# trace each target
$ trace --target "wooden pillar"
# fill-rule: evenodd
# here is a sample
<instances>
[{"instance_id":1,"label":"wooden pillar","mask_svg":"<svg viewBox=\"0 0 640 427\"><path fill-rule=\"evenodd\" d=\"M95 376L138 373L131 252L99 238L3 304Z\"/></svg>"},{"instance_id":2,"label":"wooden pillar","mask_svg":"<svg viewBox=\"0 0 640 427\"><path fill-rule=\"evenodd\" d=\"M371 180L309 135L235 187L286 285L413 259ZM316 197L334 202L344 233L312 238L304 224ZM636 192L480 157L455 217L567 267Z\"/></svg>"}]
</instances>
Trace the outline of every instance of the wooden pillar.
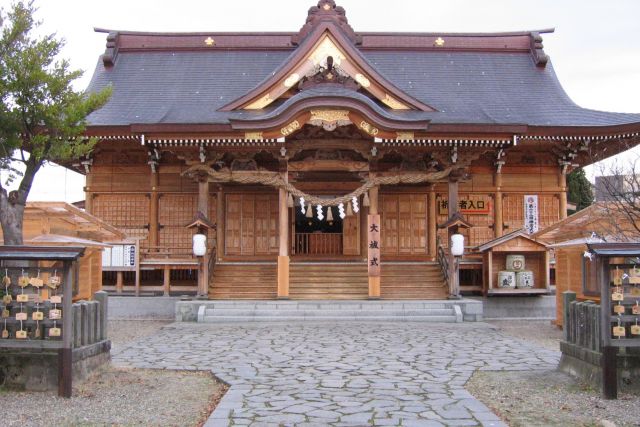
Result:
<instances>
[{"instance_id":1,"label":"wooden pillar","mask_svg":"<svg viewBox=\"0 0 640 427\"><path fill-rule=\"evenodd\" d=\"M123 291L123 272L121 271L117 271L116 274L116 292L117 294L121 294Z\"/></svg>"},{"instance_id":2,"label":"wooden pillar","mask_svg":"<svg viewBox=\"0 0 640 427\"><path fill-rule=\"evenodd\" d=\"M428 195L428 251L430 256L435 260L437 256L437 218L436 199L435 184L431 184Z\"/></svg>"},{"instance_id":3,"label":"wooden pillar","mask_svg":"<svg viewBox=\"0 0 640 427\"><path fill-rule=\"evenodd\" d=\"M149 221L149 232L148 241L151 248L157 247L159 243L159 203L158 182L159 178L157 172L152 171L151 176L151 191L150 198Z\"/></svg>"},{"instance_id":4,"label":"wooden pillar","mask_svg":"<svg viewBox=\"0 0 640 427\"><path fill-rule=\"evenodd\" d=\"M216 201L217 204L216 209L216 214L217 218L216 225L216 236L217 236L216 240L217 248L216 252L219 260L221 260L224 254L225 246L225 227L224 220L225 216L224 211L225 208L224 203L223 187L219 185L217 190Z\"/></svg>"},{"instance_id":5,"label":"wooden pillar","mask_svg":"<svg viewBox=\"0 0 640 427\"><path fill-rule=\"evenodd\" d=\"M281 299L287 299L289 296L289 256L288 245L289 241L288 237L289 223L289 209L287 205L287 191L280 187L279 192L279 252L277 270L278 271L277 278L277 297ZM283 177L286 182L287 179L287 173L283 172Z\"/></svg>"},{"instance_id":6,"label":"wooden pillar","mask_svg":"<svg viewBox=\"0 0 640 427\"><path fill-rule=\"evenodd\" d=\"M209 212L209 183L205 176L198 180L198 191L197 210L203 214L208 218Z\"/></svg>"},{"instance_id":7,"label":"wooden pillar","mask_svg":"<svg viewBox=\"0 0 640 427\"><path fill-rule=\"evenodd\" d=\"M85 177L85 211L88 213L93 213L93 207L92 209L93 202L93 198L92 185L93 177L91 173L87 172Z\"/></svg>"},{"instance_id":8,"label":"wooden pillar","mask_svg":"<svg viewBox=\"0 0 640 427\"><path fill-rule=\"evenodd\" d=\"M170 294L170 267L166 264L164 268L163 283L163 295L165 296L169 296Z\"/></svg>"},{"instance_id":9,"label":"wooden pillar","mask_svg":"<svg viewBox=\"0 0 640 427\"><path fill-rule=\"evenodd\" d=\"M496 188L494 200L494 226L495 238L500 237L504 234L503 225L503 214L502 207L503 209L502 190L501 188L502 184L502 177L501 172L496 172L494 175L494 184Z\"/></svg>"},{"instance_id":10,"label":"wooden pillar","mask_svg":"<svg viewBox=\"0 0 640 427\"><path fill-rule=\"evenodd\" d=\"M560 188L559 199L560 220L567 218L567 195L566 172L566 166L561 166L561 168L558 177L558 183Z\"/></svg>"},{"instance_id":11,"label":"wooden pillar","mask_svg":"<svg viewBox=\"0 0 640 427\"><path fill-rule=\"evenodd\" d=\"M136 239L135 248L135 263L136 267L135 274L135 297L140 296L141 277L140 254L140 239Z\"/></svg>"},{"instance_id":12,"label":"wooden pillar","mask_svg":"<svg viewBox=\"0 0 640 427\"><path fill-rule=\"evenodd\" d=\"M376 276L369 276L368 279L369 286L368 289L368 295L370 299L379 299L381 294L380 283L380 275ZM379 191L379 187L372 187L369 191L369 197L370 203L369 210L369 214L373 215L377 215L379 213L378 208ZM365 232L365 237L369 233Z\"/></svg>"},{"instance_id":13,"label":"wooden pillar","mask_svg":"<svg viewBox=\"0 0 640 427\"><path fill-rule=\"evenodd\" d=\"M449 218L453 217L458 211L459 206L458 205L458 180L455 178L450 178L448 184L448 208Z\"/></svg>"}]
</instances>

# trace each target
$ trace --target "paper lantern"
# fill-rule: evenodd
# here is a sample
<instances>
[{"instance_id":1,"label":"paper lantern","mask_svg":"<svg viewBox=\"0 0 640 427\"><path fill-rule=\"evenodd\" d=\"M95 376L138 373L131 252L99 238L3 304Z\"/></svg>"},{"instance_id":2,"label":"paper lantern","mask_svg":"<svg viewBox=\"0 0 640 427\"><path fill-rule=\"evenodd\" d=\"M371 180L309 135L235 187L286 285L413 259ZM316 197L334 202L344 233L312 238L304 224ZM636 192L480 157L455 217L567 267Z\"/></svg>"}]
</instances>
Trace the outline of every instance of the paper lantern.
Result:
<instances>
[{"instance_id":1,"label":"paper lantern","mask_svg":"<svg viewBox=\"0 0 640 427\"><path fill-rule=\"evenodd\" d=\"M194 255L199 257L201 256L205 256L207 251L206 242L207 237L203 234L194 234L193 237L193 253Z\"/></svg>"},{"instance_id":2,"label":"paper lantern","mask_svg":"<svg viewBox=\"0 0 640 427\"><path fill-rule=\"evenodd\" d=\"M451 251L452 255L457 256L462 256L464 252L464 236L461 234L453 234L451 237Z\"/></svg>"}]
</instances>

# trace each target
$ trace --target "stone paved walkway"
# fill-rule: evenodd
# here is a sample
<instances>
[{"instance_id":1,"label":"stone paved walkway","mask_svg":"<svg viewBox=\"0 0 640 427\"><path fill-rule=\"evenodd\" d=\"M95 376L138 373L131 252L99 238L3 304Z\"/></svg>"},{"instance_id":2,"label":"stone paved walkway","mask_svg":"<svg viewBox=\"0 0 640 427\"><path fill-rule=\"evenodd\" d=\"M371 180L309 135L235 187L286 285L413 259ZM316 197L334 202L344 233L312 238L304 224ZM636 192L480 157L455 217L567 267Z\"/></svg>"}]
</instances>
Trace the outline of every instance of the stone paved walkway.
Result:
<instances>
[{"instance_id":1,"label":"stone paved walkway","mask_svg":"<svg viewBox=\"0 0 640 427\"><path fill-rule=\"evenodd\" d=\"M117 365L147 368L209 370L232 386L210 418L207 425L298 426L455 426L466 425L503 426L499 418L463 388L475 370L546 370L556 368L560 353L541 348L504 336L486 324L372 323L305 323L295 324L202 324L174 323L162 329L158 335L145 338L117 352L112 358Z\"/></svg>"}]
</instances>

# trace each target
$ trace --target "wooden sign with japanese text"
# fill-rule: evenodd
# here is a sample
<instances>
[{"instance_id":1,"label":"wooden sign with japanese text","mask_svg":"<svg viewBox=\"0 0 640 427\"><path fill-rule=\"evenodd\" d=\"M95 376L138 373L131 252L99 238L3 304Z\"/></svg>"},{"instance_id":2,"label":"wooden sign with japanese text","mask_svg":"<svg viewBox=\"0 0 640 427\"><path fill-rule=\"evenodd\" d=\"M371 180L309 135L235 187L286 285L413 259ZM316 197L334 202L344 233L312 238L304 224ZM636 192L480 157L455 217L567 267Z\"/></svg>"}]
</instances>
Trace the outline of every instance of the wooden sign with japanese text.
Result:
<instances>
[{"instance_id":1,"label":"wooden sign with japanese text","mask_svg":"<svg viewBox=\"0 0 640 427\"><path fill-rule=\"evenodd\" d=\"M368 217L368 238L367 242L368 252L368 276L380 276L380 241L381 243L380 215L376 214L370 214Z\"/></svg>"},{"instance_id":2,"label":"wooden sign with japanese text","mask_svg":"<svg viewBox=\"0 0 640 427\"><path fill-rule=\"evenodd\" d=\"M458 211L463 214L487 215L491 213L490 202L480 197L476 198L474 196L458 201ZM437 204L438 210L438 215L448 215L448 199L439 199Z\"/></svg>"}]
</instances>

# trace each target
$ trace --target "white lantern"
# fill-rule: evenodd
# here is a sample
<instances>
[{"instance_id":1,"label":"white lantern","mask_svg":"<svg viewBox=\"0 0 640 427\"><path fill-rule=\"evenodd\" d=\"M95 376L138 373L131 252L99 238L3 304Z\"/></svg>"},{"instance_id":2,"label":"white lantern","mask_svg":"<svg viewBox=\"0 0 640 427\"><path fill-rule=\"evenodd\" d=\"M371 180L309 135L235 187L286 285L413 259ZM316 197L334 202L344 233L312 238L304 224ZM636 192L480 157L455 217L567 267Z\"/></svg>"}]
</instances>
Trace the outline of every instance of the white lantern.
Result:
<instances>
[{"instance_id":1,"label":"white lantern","mask_svg":"<svg viewBox=\"0 0 640 427\"><path fill-rule=\"evenodd\" d=\"M453 234L451 237L451 251L452 255L457 256L462 256L464 252L464 236L461 234Z\"/></svg>"},{"instance_id":2,"label":"white lantern","mask_svg":"<svg viewBox=\"0 0 640 427\"><path fill-rule=\"evenodd\" d=\"M207 255L206 254L207 249L206 244L206 235L202 234L194 234L193 237L193 254L198 257Z\"/></svg>"}]
</instances>

